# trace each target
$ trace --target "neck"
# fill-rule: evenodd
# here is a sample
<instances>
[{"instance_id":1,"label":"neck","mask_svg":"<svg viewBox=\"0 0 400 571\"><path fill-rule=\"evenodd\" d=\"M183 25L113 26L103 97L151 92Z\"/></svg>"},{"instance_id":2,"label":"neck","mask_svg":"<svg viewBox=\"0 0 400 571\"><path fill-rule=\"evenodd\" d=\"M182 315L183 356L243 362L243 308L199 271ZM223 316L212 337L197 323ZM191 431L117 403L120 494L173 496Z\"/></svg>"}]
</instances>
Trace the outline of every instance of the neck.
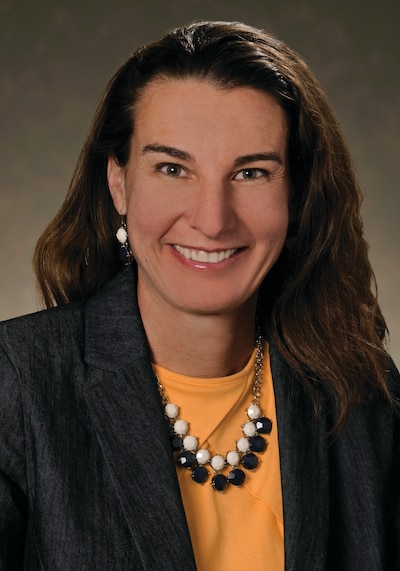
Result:
<instances>
[{"instance_id":1,"label":"neck","mask_svg":"<svg viewBox=\"0 0 400 571\"><path fill-rule=\"evenodd\" d=\"M255 346L255 300L251 300L243 307L230 313L218 314L194 314L163 307L142 303L139 294L139 305L144 326L152 354L153 362L170 370L189 376L206 378L226 376L240 371L246 364Z\"/></svg>"}]
</instances>

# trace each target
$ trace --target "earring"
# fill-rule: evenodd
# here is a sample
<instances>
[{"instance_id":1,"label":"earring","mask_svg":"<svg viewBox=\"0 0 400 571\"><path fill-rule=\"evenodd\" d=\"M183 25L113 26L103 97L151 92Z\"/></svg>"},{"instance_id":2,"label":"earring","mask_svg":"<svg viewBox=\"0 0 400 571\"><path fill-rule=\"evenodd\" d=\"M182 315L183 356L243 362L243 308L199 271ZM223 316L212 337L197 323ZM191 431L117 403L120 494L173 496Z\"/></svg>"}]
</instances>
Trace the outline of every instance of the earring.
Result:
<instances>
[{"instance_id":1,"label":"earring","mask_svg":"<svg viewBox=\"0 0 400 571\"><path fill-rule=\"evenodd\" d=\"M121 220L121 224L119 228L116 233L117 240L121 245L119 252L119 257L122 262L126 265L128 265L132 263L134 257L130 245L129 245L127 228L125 220Z\"/></svg>"}]
</instances>

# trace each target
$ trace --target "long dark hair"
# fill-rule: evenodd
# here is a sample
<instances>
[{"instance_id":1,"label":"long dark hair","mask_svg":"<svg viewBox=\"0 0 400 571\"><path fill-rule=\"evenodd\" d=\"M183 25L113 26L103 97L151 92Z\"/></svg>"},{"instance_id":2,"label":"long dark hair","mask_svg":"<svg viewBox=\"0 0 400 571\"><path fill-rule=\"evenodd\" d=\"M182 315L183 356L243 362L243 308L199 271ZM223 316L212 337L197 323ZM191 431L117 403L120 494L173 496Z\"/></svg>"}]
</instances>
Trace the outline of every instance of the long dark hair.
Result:
<instances>
[{"instance_id":1,"label":"long dark hair","mask_svg":"<svg viewBox=\"0 0 400 571\"><path fill-rule=\"evenodd\" d=\"M366 394L377 388L389 395L385 377L387 358L383 345L386 328L374 291L374 277L369 261L360 213L361 196L346 143L341 130L317 81L304 61L291 49L271 35L240 23L202 22L169 31L161 40L137 49L115 74L109 83L99 104L86 142L79 158L67 196L59 212L40 238L35 252L34 263L39 288L47 306L88 298L121 269L114 235L120 221L111 201L106 174L108 157L113 155L121 166L128 160L135 117L135 104L148 83L158 77L206 79L225 89L244 86L271 94L286 112L289 124L288 155L292 186L291 221L287 247L261 287L258 311L260 320L265 323L284 358L313 392L316 379L322 379L332 387L338 403L338 424L342 424L353 406Z\"/></svg>"}]
</instances>

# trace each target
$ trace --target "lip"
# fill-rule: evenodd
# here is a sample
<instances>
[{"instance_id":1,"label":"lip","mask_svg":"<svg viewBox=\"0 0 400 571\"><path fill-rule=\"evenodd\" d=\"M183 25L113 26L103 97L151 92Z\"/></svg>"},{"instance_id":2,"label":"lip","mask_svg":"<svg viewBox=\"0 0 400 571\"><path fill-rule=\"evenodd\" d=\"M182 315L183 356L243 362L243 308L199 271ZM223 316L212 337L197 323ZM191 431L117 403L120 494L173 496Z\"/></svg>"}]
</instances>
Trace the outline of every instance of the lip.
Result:
<instances>
[{"instance_id":1,"label":"lip","mask_svg":"<svg viewBox=\"0 0 400 571\"><path fill-rule=\"evenodd\" d=\"M207 250L182 246L178 244L172 244L172 251L183 263L197 269L220 269L230 264L244 248L231 248L211 250Z\"/></svg>"}]
</instances>

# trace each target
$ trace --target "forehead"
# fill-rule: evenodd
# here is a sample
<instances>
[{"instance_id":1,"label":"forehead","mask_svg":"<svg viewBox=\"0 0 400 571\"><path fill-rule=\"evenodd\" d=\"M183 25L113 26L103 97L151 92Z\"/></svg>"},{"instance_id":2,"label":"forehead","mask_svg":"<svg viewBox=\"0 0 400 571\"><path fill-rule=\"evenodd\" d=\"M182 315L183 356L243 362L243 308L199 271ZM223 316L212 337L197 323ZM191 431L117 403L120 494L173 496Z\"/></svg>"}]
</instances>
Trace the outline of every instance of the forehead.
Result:
<instances>
[{"instance_id":1,"label":"forehead","mask_svg":"<svg viewBox=\"0 0 400 571\"><path fill-rule=\"evenodd\" d=\"M134 108L134 131L132 143L140 146L152 143L159 143L174 146L200 154L207 151L209 156L213 153L218 157L227 146L232 153L241 154L268 150L286 154L287 127L286 113L272 95L247 87L223 88L210 81L193 78L185 79L163 78L151 81L143 90Z\"/></svg>"}]
</instances>

